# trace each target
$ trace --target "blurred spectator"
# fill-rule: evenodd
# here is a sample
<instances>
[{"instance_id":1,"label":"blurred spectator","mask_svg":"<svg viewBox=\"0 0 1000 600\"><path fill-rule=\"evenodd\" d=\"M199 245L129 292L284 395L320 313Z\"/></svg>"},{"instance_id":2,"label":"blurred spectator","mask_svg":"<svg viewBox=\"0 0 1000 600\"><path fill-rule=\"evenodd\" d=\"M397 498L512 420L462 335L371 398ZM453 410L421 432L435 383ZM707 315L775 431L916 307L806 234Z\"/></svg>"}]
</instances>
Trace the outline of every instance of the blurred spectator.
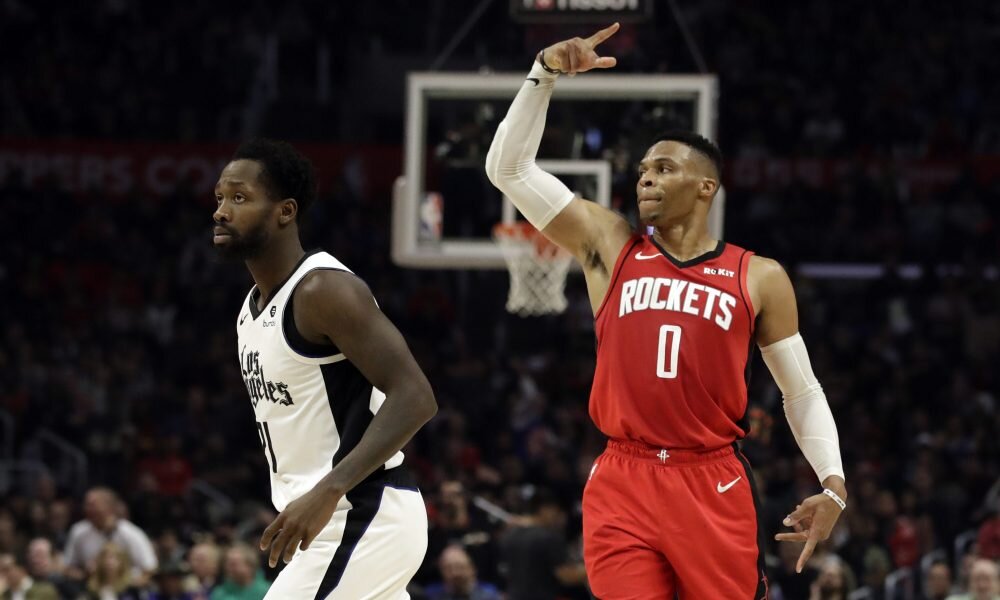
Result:
<instances>
[{"instance_id":1,"label":"blurred spectator","mask_svg":"<svg viewBox=\"0 0 1000 600\"><path fill-rule=\"evenodd\" d=\"M186 564L179 560L173 560L161 563L154 577L156 590L150 595L149 600L202 600L207 597L200 597L189 591L185 590L185 577L190 574L190 570Z\"/></svg>"},{"instance_id":2,"label":"blurred spectator","mask_svg":"<svg viewBox=\"0 0 1000 600\"><path fill-rule=\"evenodd\" d=\"M224 567L225 577L222 583L214 589L210 596L211 600L262 600L266 594L270 584L264 579L263 573L260 568L260 554L249 546L239 542L226 550Z\"/></svg>"},{"instance_id":3,"label":"blurred spectator","mask_svg":"<svg viewBox=\"0 0 1000 600\"><path fill-rule=\"evenodd\" d=\"M139 461L137 469L140 474L148 474L152 476L157 493L167 496L181 496L187 491L192 479L192 468L188 458L182 454L182 446L180 436L168 436L152 450L149 456Z\"/></svg>"},{"instance_id":4,"label":"blurred spectator","mask_svg":"<svg viewBox=\"0 0 1000 600\"><path fill-rule=\"evenodd\" d=\"M458 544L447 546L441 554L438 561L442 582L425 588L425 594L428 600L501 600L502 596L497 588L493 584L478 582L475 568L468 553Z\"/></svg>"},{"instance_id":5,"label":"blurred spectator","mask_svg":"<svg viewBox=\"0 0 1000 600\"><path fill-rule=\"evenodd\" d=\"M456 544L464 548L473 561L477 574L491 580L496 574L496 561L495 540L493 536L494 526L490 524L484 513L471 505L470 495L464 483L456 479L449 479L441 482L437 498L431 498L430 520L428 536L428 557L441 556L448 546ZM425 563L433 563L433 558Z\"/></svg>"},{"instance_id":6,"label":"blurred spectator","mask_svg":"<svg viewBox=\"0 0 1000 600\"><path fill-rule=\"evenodd\" d=\"M505 569L508 584L507 591L509 600L553 600L559 596L560 586L578 586L586 583L586 575L582 562L570 563L567 542L565 538L566 512L552 493L544 488L536 488L529 504L534 509L530 515L504 532L499 542L501 562Z\"/></svg>"},{"instance_id":7,"label":"blurred spectator","mask_svg":"<svg viewBox=\"0 0 1000 600\"><path fill-rule=\"evenodd\" d=\"M220 573L220 548L210 540L195 544L189 551L188 558L191 572L184 587L194 595L195 600L208 600L214 588L218 585Z\"/></svg>"},{"instance_id":8,"label":"blurred spectator","mask_svg":"<svg viewBox=\"0 0 1000 600\"><path fill-rule=\"evenodd\" d=\"M86 590L86 600L145 600L148 594L143 585L136 581L133 575L129 557L125 550L113 542L108 542L99 550L87 581Z\"/></svg>"},{"instance_id":9,"label":"blurred spectator","mask_svg":"<svg viewBox=\"0 0 1000 600\"><path fill-rule=\"evenodd\" d=\"M968 592L950 596L946 600L1000 600L1000 569L995 561L983 558L978 558L973 561L970 571Z\"/></svg>"},{"instance_id":10,"label":"blurred spectator","mask_svg":"<svg viewBox=\"0 0 1000 600\"><path fill-rule=\"evenodd\" d=\"M57 499L49 506L46 536L57 548L65 548L67 541L72 521L72 506L71 502L65 499Z\"/></svg>"},{"instance_id":11,"label":"blurred spectator","mask_svg":"<svg viewBox=\"0 0 1000 600\"><path fill-rule=\"evenodd\" d=\"M158 564L169 563L178 563L183 561L187 550L179 539L176 531L169 527L162 530L156 537L154 543L154 548L157 558Z\"/></svg>"},{"instance_id":12,"label":"blurred spectator","mask_svg":"<svg viewBox=\"0 0 1000 600\"><path fill-rule=\"evenodd\" d=\"M849 568L840 558L834 555L830 555L823 560L818 577L810 586L809 600L847 600L855 587L855 579Z\"/></svg>"},{"instance_id":13,"label":"blurred spectator","mask_svg":"<svg viewBox=\"0 0 1000 600\"><path fill-rule=\"evenodd\" d=\"M157 566L157 560L153 546L147 535L139 527L118 515L120 501L113 490L102 487L97 487L89 490L85 495L84 504L85 519L73 525L66 544L65 559L69 574L78 576L85 570L91 570L91 566L108 542L113 542L126 553L130 567L137 581L144 582Z\"/></svg>"},{"instance_id":14,"label":"blurred spectator","mask_svg":"<svg viewBox=\"0 0 1000 600\"><path fill-rule=\"evenodd\" d=\"M24 542L23 535L19 532L13 516L5 510L0 510L0 552L18 555L22 552Z\"/></svg>"},{"instance_id":15,"label":"blurred spectator","mask_svg":"<svg viewBox=\"0 0 1000 600\"><path fill-rule=\"evenodd\" d=\"M51 542L45 538L35 538L29 543L27 551L27 565L29 574L37 581L50 582L59 592L61 598L74 598L80 589L78 582L64 576L56 563Z\"/></svg>"},{"instance_id":16,"label":"blurred spectator","mask_svg":"<svg viewBox=\"0 0 1000 600\"><path fill-rule=\"evenodd\" d=\"M913 520L905 516L901 516L896 519L888 540L888 544L894 565L898 567L913 567L920 560L920 549L917 528Z\"/></svg>"},{"instance_id":17,"label":"blurred spectator","mask_svg":"<svg viewBox=\"0 0 1000 600\"><path fill-rule=\"evenodd\" d=\"M864 576L864 581L867 586L872 589L872 597L877 600L883 599L884 582L886 577L891 572L891 562L887 551L883 548L879 546L871 546L866 552L863 560ZM893 600L886 597L885 600Z\"/></svg>"},{"instance_id":18,"label":"blurred spectator","mask_svg":"<svg viewBox=\"0 0 1000 600\"><path fill-rule=\"evenodd\" d=\"M977 552L979 556L994 560L1000 560L1000 513L994 513L980 526L977 541Z\"/></svg>"},{"instance_id":19,"label":"blurred spectator","mask_svg":"<svg viewBox=\"0 0 1000 600\"><path fill-rule=\"evenodd\" d=\"M56 600L60 598L59 593L53 585L47 582L33 580L24 567L17 562L12 554L0 554L0 600Z\"/></svg>"},{"instance_id":20,"label":"blurred spectator","mask_svg":"<svg viewBox=\"0 0 1000 600\"><path fill-rule=\"evenodd\" d=\"M918 593L917 600L944 600L953 593L952 577L951 570L947 563L943 561L936 561L930 565L925 575L922 593Z\"/></svg>"},{"instance_id":21,"label":"blurred spectator","mask_svg":"<svg viewBox=\"0 0 1000 600\"><path fill-rule=\"evenodd\" d=\"M796 543L785 543L778 545L779 561L776 567L769 568L768 578L780 591L783 599L788 600L799 598L807 598L811 596L813 587L820 574L815 565L817 561L815 557L806 563L802 573L796 573L796 565L804 544Z\"/></svg>"},{"instance_id":22,"label":"blurred spectator","mask_svg":"<svg viewBox=\"0 0 1000 600\"><path fill-rule=\"evenodd\" d=\"M971 584L971 575L972 567L979 558L972 550L964 554L961 559L958 572L954 586L956 593L968 590Z\"/></svg>"}]
</instances>

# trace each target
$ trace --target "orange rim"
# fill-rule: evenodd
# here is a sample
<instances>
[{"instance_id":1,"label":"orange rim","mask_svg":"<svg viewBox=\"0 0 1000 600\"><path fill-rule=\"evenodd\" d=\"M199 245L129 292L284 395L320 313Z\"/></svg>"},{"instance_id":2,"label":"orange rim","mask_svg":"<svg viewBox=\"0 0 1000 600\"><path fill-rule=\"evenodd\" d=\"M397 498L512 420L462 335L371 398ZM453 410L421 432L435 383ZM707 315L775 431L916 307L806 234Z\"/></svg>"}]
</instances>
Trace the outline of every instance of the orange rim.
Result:
<instances>
[{"instance_id":1,"label":"orange rim","mask_svg":"<svg viewBox=\"0 0 1000 600\"><path fill-rule=\"evenodd\" d=\"M549 240L537 229L527 221L519 221L512 224L500 223L496 224L493 229L494 238L503 239L525 240L532 243L536 255L540 257L553 258L565 253L561 248Z\"/></svg>"}]
</instances>

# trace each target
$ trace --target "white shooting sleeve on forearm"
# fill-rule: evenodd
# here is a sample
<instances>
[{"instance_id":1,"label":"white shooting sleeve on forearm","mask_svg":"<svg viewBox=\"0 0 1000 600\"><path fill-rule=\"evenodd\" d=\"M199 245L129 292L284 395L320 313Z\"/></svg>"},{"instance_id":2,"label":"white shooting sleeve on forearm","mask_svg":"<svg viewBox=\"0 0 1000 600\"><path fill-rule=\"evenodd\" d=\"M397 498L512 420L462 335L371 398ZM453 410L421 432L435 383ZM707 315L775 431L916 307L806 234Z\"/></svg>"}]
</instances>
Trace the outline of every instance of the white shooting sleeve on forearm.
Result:
<instances>
[{"instance_id":1,"label":"white shooting sleeve on forearm","mask_svg":"<svg viewBox=\"0 0 1000 600\"><path fill-rule=\"evenodd\" d=\"M545 124L547 110L557 76L546 72L536 60L530 73L515 98L505 118L498 127L486 159L486 173L491 182L506 195L532 225L541 230L562 210L570 203L574 196L573 192L557 178L539 168L535 161Z\"/></svg>"},{"instance_id":2,"label":"white shooting sleeve on forearm","mask_svg":"<svg viewBox=\"0 0 1000 600\"><path fill-rule=\"evenodd\" d=\"M822 388L813 372L806 347L800 333L762 348L761 352L765 363L782 393L784 411L791 430L803 454L814 470L821 482L831 475L844 476L837 429L833 416Z\"/></svg>"}]
</instances>

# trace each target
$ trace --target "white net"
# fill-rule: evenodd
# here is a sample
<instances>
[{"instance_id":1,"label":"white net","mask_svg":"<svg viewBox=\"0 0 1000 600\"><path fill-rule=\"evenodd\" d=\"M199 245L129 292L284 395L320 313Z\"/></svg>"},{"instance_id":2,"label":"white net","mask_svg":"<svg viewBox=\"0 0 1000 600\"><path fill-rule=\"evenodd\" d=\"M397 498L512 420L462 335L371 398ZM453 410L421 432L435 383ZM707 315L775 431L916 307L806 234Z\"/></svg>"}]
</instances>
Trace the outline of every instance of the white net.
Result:
<instances>
[{"instance_id":1,"label":"white net","mask_svg":"<svg viewBox=\"0 0 1000 600\"><path fill-rule=\"evenodd\" d=\"M547 240L540 232L526 221L512 224L498 224L493 231L493 236L502 253L510 274L510 288L506 308L508 312L524 317L564 312L568 304L564 292L566 280L572 257L569 253Z\"/></svg>"}]
</instances>

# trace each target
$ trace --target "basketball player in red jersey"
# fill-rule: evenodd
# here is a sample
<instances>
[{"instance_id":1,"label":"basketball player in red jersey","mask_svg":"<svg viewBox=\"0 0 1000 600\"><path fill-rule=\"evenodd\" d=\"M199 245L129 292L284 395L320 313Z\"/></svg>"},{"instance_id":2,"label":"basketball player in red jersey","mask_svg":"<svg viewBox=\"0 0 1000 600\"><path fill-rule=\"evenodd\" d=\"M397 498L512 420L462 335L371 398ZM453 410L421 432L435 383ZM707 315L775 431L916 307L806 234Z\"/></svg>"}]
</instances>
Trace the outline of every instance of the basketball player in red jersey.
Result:
<instances>
[{"instance_id":1,"label":"basketball player in red jersey","mask_svg":"<svg viewBox=\"0 0 1000 600\"><path fill-rule=\"evenodd\" d=\"M546 237L571 252L582 263L596 323L597 362L589 413L610 442L593 467L583 496L585 559L592 592L601 599L763 599L768 593L752 473L736 442L748 433L746 376L755 343L783 394L786 417L803 453L818 475L821 492L807 498L782 522L795 530L775 536L779 541L806 542L797 565L799 572L819 541L827 539L847 500L836 426L798 330L797 306L790 279L778 263L710 236L707 225L709 209L720 184L721 154L714 144L696 134L674 131L656 139L638 165L637 195L640 220L654 229L651 235L638 235L622 216L580 198L534 163L556 77L615 66L615 58L598 56L594 49L619 29L617 23L585 39L573 38L540 51L531 71L497 131L485 164L489 178Z\"/></svg>"}]
</instances>

